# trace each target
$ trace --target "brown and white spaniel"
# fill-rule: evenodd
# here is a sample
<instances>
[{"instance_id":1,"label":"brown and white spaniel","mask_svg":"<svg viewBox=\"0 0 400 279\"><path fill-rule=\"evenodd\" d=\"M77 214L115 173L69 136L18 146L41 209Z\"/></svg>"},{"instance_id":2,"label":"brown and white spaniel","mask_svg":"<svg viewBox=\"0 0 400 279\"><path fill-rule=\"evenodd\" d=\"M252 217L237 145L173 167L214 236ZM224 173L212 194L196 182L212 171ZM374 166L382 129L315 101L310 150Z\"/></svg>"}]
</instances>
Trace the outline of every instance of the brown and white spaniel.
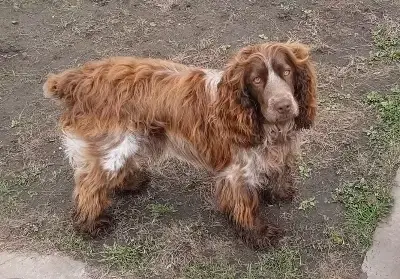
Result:
<instances>
[{"instance_id":1,"label":"brown and white spaniel","mask_svg":"<svg viewBox=\"0 0 400 279\"><path fill-rule=\"evenodd\" d=\"M109 218L103 213L110 204L110 191L130 186L125 183L128 179L151 167L154 162L173 156L206 169L215 176L215 196L219 209L229 216L245 241L255 247L266 247L275 241L282 230L266 222L259 214L261 193L266 192L276 200L290 200L295 192L292 182L291 173L299 146L298 131L312 125L316 112L316 78L307 47L299 43L266 43L244 47L232 58L222 71L192 67L168 61L148 58L116 57L87 63L81 67L50 75L44 86L44 95L59 100L63 107L60 123L63 134L65 149L75 172L75 204L74 223L79 230L95 235L108 224Z\"/></svg>"}]
</instances>

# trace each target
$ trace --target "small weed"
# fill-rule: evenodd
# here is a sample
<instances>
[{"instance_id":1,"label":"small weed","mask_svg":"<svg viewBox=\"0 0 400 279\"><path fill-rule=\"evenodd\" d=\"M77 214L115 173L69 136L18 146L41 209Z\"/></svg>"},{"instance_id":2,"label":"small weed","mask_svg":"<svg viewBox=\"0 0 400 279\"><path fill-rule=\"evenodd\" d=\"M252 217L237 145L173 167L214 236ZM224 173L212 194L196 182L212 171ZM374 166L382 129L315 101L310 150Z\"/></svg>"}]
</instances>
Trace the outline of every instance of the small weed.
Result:
<instances>
[{"instance_id":1,"label":"small weed","mask_svg":"<svg viewBox=\"0 0 400 279\"><path fill-rule=\"evenodd\" d=\"M15 128L20 125L20 120L12 120L11 124L11 128Z\"/></svg>"},{"instance_id":2,"label":"small weed","mask_svg":"<svg viewBox=\"0 0 400 279\"><path fill-rule=\"evenodd\" d=\"M5 199L13 197L17 194L17 190L12 188L11 183L7 181L0 181L0 200L2 201Z\"/></svg>"},{"instance_id":3,"label":"small weed","mask_svg":"<svg viewBox=\"0 0 400 279\"><path fill-rule=\"evenodd\" d=\"M0 181L0 206L1 212L6 214L10 214L13 212L18 211L19 200L18 198L21 194L22 193L20 189L16 188L13 187L13 183L9 181Z\"/></svg>"},{"instance_id":4,"label":"small weed","mask_svg":"<svg viewBox=\"0 0 400 279\"><path fill-rule=\"evenodd\" d=\"M317 202L315 197L312 197L308 199L302 201L299 206L298 209L306 211L307 210L312 209L310 208L315 208Z\"/></svg>"},{"instance_id":5,"label":"small weed","mask_svg":"<svg viewBox=\"0 0 400 279\"><path fill-rule=\"evenodd\" d=\"M328 236L330 242L335 245L342 245L345 243L345 239L343 233L337 230L333 227L328 227L326 232L325 232Z\"/></svg>"},{"instance_id":6,"label":"small weed","mask_svg":"<svg viewBox=\"0 0 400 279\"><path fill-rule=\"evenodd\" d=\"M373 33L373 38L375 46L377 50L373 54L373 60L379 60L384 59L392 61L400 61L400 25L392 21L386 21L384 24L380 24Z\"/></svg>"},{"instance_id":7,"label":"small weed","mask_svg":"<svg viewBox=\"0 0 400 279\"><path fill-rule=\"evenodd\" d=\"M344 239L342 235L337 233L338 232L331 232L330 237L331 242L336 245L343 245L344 243Z\"/></svg>"},{"instance_id":8,"label":"small weed","mask_svg":"<svg viewBox=\"0 0 400 279\"><path fill-rule=\"evenodd\" d=\"M306 179L310 177L311 172L311 168L305 164L301 164L300 166L299 164L299 172L302 179Z\"/></svg>"},{"instance_id":9,"label":"small weed","mask_svg":"<svg viewBox=\"0 0 400 279\"><path fill-rule=\"evenodd\" d=\"M151 204L146 207L150 210L150 211L153 218L158 218L167 214L176 212L176 210L173 205L168 204L164 204L154 203L156 204Z\"/></svg>"},{"instance_id":10,"label":"small weed","mask_svg":"<svg viewBox=\"0 0 400 279\"><path fill-rule=\"evenodd\" d=\"M287 20L292 18L295 12L296 4L292 1L288 1L285 3L280 3L278 15L278 19L279 18L283 20Z\"/></svg>"}]
</instances>

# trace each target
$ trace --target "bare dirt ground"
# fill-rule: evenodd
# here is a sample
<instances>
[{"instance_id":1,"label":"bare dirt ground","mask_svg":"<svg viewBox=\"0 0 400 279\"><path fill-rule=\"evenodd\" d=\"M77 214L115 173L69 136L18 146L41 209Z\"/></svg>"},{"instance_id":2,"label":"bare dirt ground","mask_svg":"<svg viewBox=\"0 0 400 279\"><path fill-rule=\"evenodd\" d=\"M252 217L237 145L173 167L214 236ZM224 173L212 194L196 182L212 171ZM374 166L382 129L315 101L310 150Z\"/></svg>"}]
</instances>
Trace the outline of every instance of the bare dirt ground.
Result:
<instances>
[{"instance_id":1,"label":"bare dirt ground","mask_svg":"<svg viewBox=\"0 0 400 279\"><path fill-rule=\"evenodd\" d=\"M0 250L49 252L57 251L89 263L93 278L307 278L352 279L360 276L362 262L377 223L389 210L391 180L399 164L400 46L400 2L385 0L261 1L132 0L0 0ZM277 248L266 251L254 251L246 247L235 236L226 219L213 209L210 194L211 180L204 174L174 160L161 167L162 172L153 175L151 184L144 192L134 196L117 196L111 210L115 220L113 233L103 239L91 240L75 234L71 226L70 214L73 182L71 170L63 154L56 126L58 112L53 104L43 98L41 88L47 73L63 70L91 59L114 55L133 55L165 58L188 64L217 68L222 66L231 53L246 44L274 40L283 41L298 40L311 46L318 73L319 113L315 128L304 132L304 153L299 163L298 182L300 195L292 204L267 206L264 213L287 230L287 235Z\"/></svg>"}]
</instances>

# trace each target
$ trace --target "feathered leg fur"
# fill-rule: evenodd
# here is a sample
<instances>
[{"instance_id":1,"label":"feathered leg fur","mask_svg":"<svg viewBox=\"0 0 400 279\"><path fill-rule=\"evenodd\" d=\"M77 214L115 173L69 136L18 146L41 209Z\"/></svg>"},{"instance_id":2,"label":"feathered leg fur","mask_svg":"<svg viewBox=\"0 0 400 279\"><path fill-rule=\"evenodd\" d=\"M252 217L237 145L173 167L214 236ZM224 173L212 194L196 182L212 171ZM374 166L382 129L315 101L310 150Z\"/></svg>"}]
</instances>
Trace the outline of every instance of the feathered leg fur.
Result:
<instances>
[{"instance_id":1,"label":"feathered leg fur","mask_svg":"<svg viewBox=\"0 0 400 279\"><path fill-rule=\"evenodd\" d=\"M237 232L247 245L257 248L261 248L276 244L277 240L282 235L282 230L271 224L269 224L261 218L259 210L259 194L257 188L251 185L245 183L243 177L238 177L234 179L225 176L217 181L215 193L219 210L228 215L235 225Z\"/></svg>"}]
</instances>

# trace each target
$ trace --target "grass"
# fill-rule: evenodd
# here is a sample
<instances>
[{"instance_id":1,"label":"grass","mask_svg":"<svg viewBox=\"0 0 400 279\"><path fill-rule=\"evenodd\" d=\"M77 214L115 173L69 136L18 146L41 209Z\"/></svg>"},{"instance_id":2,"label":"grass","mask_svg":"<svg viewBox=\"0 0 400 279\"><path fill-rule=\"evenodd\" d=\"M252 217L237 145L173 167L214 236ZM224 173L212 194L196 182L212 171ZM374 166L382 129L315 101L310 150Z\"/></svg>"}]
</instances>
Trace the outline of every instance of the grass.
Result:
<instances>
[{"instance_id":1,"label":"grass","mask_svg":"<svg viewBox=\"0 0 400 279\"><path fill-rule=\"evenodd\" d=\"M299 169L299 174L302 179L305 180L309 178L311 174L311 168L306 164L302 162L298 167Z\"/></svg>"},{"instance_id":2,"label":"grass","mask_svg":"<svg viewBox=\"0 0 400 279\"><path fill-rule=\"evenodd\" d=\"M351 242L357 245L358 249L363 253L368 249L371 244L374 231L379 221L389 213L392 202L392 198L390 193L394 170L393 167L399 164L400 152L400 91L399 87L395 87L390 92L383 94L376 92L368 93L366 102L377 112L378 122L375 126L371 126L366 132L369 140L369 147L372 151L374 159L372 169L362 177L356 180L345 182L335 193L338 201L344 204L345 210L346 223L348 228L348 237Z\"/></svg>"},{"instance_id":3,"label":"grass","mask_svg":"<svg viewBox=\"0 0 400 279\"><path fill-rule=\"evenodd\" d=\"M91 244L82 237L83 236L78 235L74 232L67 233L59 231L56 238L53 234L52 236L52 240L59 250L66 251L73 253L77 253L84 256L92 257L95 253ZM48 237L48 235L44 235L43 237Z\"/></svg>"},{"instance_id":4,"label":"grass","mask_svg":"<svg viewBox=\"0 0 400 279\"><path fill-rule=\"evenodd\" d=\"M90 241L72 231L66 234L60 231L54 232L46 232L42 235L43 241L50 241L56 246L58 250L64 251L77 256L82 257L93 263L98 263L102 264L109 269L120 272L121 274L130 273L140 274L145 273L151 264L153 259L157 256L160 251L160 246L153 242L141 238L132 240L127 243L120 243L116 239L111 245L105 243L102 247L97 247Z\"/></svg>"},{"instance_id":5,"label":"grass","mask_svg":"<svg viewBox=\"0 0 400 279\"><path fill-rule=\"evenodd\" d=\"M110 244L104 244L98 247L88 240L77 234L70 228L65 231L58 227L52 231L40 231L39 234L42 242L47 242L61 251L80 257L91 263L101 263L100 269L106 266L106 270L111 270L122 276L137 276L142 279L145 274L156 274L164 264L170 265L169 269L177 269L173 272L179 272L180 278L197 279L231 279L235 278L252 279L259 278L282 279L293 279L303 278L302 263L300 249L287 246L261 253L251 262L241 262L241 259L231 257L226 254L221 254L214 257L205 257L201 254L194 253L192 258L183 262L179 254L173 254L175 250L167 242L174 241L168 234L153 238L148 232L142 232L136 237L126 242L115 240ZM177 234L182 234L178 238L182 241L194 241L194 237L189 235L184 231L173 231ZM175 242L176 253L180 251L177 246L183 246Z\"/></svg>"},{"instance_id":6,"label":"grass","mask_svg":"<svg viewBox=\"0 0 400 279\"><path fill-rule=\"evenodd\" d=\"M145 264L147 264L146 260L146 256L149 252L149 248L145 245L137 243L131 243L127 245L123 245L114 243L112 246L104 245L104 251L100 252L101 258L99 261L105 263L108 267L112 267L118 270L125 272L129 270L138 270L142 269Z\"/></svg>"},{"instance_id":7,"label":"grass","mask_svg":"<svg viewBox=\"0 0 400 279\"><path fill-rule=\"evenodd\" d=\"M259 262L253 265L249 265L247 268L247 275L243 278L252 279L260 278L279 279L299 279L303 277L303 273L301 269L302 263L301 255L299 249L284 247L277 250L272 251L268 254L263 256Z\"/></svg>"},{"instance_id":8,"label":"grass","mask_svg":"<svg viewBox=\"0 0 400 279\"><path fill-rule=\"evenodd\" d=\"M345 208L346 225L348 230L347 234L349 241L357 246L360 251L363 253L371 246L373 234L378 223L382 218L388 214L391 204L391 197L388 185L368 183L364 181L357 181L355 182L347 182L336 192L338 200L344 204Z\"/></svg>"},{"instance_id":9,"label":"grass","mask_svg":"<svg viewBox=\"0 0 400 279\"><path fill-rule=\"evenodd\" d=\"M19 173L14 173L11 178L6 179L4 178L0 180L0 207L3 213L6 212L10 213L15 210L15 209L19 203L23 202L22 195L25 193L31 197L36 194L30 189L31 184L35 182L40 174L40 170L36 167L32 167L25 170Z\"/></svg>"},{"instance_id":10,"label":"grass","mask_svg":"<svg viewBox=\"0 0 400 279\"><path fill-rule=\"evenodd\" d=\"M148 235L139 234L134 239L126 240L116 239L111 242L104 242L98 239L96 240L100 243L95 243L92 239L75 232L69 221L57 219L51 219L51 225L46 226L46 230L41 230L34 236L37 243L41 244L42 246L56 248L56 250L64 252L75 257L81 258L88 262L97 266L99 270L105 267L106 269L115 271L121 274L132 274L139 275L143 274L151 268L155 258L161 253L163 247L162 243L153 241L153 238ZM40 244L37 249L40 249Z\"/></svg>"},{"instance_id":11,"label":"grass","mask_svg":"<svg viewBox=\"0 0 400 279\"><path fill-rule=\"evenodd\" d=\"M230 264L224 261L199 263L191 263L185 270L185 278L192 279L204 279L208 278L225 279L237 278L250 279L262 278L277 279L297 279L302 278L303 274L301 268L302 262L299 250L292 248L284 247L280 249L272 250L270 252L259 257L259 261L251 264L242 264L238 263L234 264Z\"/></svg>"},{"instance_id":12,"label":"grass","mask_svg":"<svg viewBox=\"0 0 400 279\"><path fill-rule=\"evenodd\" d=\"M383 143L382 147L385 148L398 144L398 140L400 136L400 87L398 86L392 89L391 91L386 94L382 94L378 92L374 91L367 95L367 103L371 105L377 109L379 116L381 120L379 124L376 128L376 132L370 137L374 144L377 143Z\"/></svg>"},{"instance_id":13,"label":"grass","mask_svg":"<svg viewBox=\"0 0 400 279\"><path fill-rule=\"evenodd\" d=\"M12 199L13 199L18 196L18 191L11 186L12 185L10 182L6 181L0 181L0 201L3 203Z\"/></svg>"},{"instance_id":14,"label":"grass","mask_svg":"<svg viewBox=\"0 0 400 279\"><path fill-rule=\"evenodd\" d=\"M150 211L151 215L154 219L156 219L162 216L172 213L176 212L176 210L173 205L167 204L155 203L147 206L147 207Z\"/></svg>"},{"instance_id":15,"label":"grass","mask_svg":"<svg viewBox=\"0 0 400 279\"><path fill-rule=\"evenodd\" d=\"M239 272L238 271L236 266L220 261L222 262L217 262L197 263L191 264L185 269L185 273L184 278L191 279L205 279L209 278L222 279L232 279L237 278Z\"/></svg>"},{"instance_id":16,"label":"grass","mask_svg":"<svg viewBox=\"0 0 400 279\"><path fill-rule=\"evenodd\" d=\"M373 39L376 50L373 54L373 60L380 60L382 59L392 61L400 61L400 24L396 22L390 20L386 20L383 24L378 25L378 27L374 30L373 35Z\"/></svg>"},{"instance_id":17,"label":"grass","mask_svg":"<svg viewBox=\"0 0 400 279\"><path fill-rule=\"evenodd\" d=\"M342 232L337 229L333 227L328 227L326 233L330 242L334 245L342 245L346 242L345 241L344 237L343 232Z\"/></svg>"},{"instance_id":18,"label":"grass","mask_svg":"<svg viewBox=\"0 0 400 279\"><path fill-rule=\"evenodd\" d=\"M305 211L311 209L311 208L315 208L317 202L315 197L311 197L309 198L304 200L300 202L298 209L301 210Z\"/></svg>"}]
</instances>

